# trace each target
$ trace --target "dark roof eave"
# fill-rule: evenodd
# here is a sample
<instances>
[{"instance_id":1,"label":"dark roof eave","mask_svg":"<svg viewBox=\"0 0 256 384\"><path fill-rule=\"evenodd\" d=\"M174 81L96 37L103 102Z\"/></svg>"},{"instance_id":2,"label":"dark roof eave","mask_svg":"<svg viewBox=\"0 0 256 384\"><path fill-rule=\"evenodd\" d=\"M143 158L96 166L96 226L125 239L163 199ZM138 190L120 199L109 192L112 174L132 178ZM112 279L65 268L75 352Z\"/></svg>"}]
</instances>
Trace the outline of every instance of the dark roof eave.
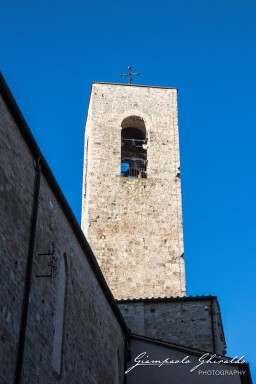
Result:
<instances>
[{"instance_id":1,"label":"dark roof eave","mask_svg":"<svg viewBox=\"0 0 256 384\"><path fill-rule=\"evenodd\" d=\"M118 304L143 303L155 303L174 302L195 301L209 301L216 300L217 302L217 296L207 295L209 296L188 296L166 297L160 298L162 297L154 298L144 298L122 299L116 300Z\"/></svg>"}]
</instances>

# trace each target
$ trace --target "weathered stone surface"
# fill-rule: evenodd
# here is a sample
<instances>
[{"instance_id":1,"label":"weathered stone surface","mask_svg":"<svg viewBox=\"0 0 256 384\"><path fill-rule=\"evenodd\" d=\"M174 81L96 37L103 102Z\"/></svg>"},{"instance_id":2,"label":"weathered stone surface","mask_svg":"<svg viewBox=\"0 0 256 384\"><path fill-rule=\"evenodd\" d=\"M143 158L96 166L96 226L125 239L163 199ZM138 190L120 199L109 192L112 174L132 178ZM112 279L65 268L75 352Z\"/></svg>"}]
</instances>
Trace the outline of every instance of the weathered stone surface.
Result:
<instances>
[{"instance_id":1,"label":"weathered stone surface","mask_svg":"<svg viewBox=\"0 0 256 384\"><path fill-rule=\"evenodd\" d=\"M183 254L183 240L179 150L177 110L177 90L168 88L93 83L86 126L83 201L82 227L113 293L116 298L162 297L185 294L185 278ZM129 178L120 176L121 144L121 125L124 119L134 116L143 120L146 128L148 165L147 170L147 178Z\"/></svg>"}]
</instances>

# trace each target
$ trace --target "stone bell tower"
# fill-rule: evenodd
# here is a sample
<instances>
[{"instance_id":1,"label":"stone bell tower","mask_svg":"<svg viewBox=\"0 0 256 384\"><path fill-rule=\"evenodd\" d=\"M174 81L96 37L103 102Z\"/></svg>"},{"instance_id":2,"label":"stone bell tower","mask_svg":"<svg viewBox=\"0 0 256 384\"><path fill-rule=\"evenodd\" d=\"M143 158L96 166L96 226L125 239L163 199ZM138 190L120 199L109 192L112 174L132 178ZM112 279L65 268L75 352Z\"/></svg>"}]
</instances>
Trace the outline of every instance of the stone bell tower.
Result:
<instances>
[{"instance_id":1,"label":"stone bell tower","mask_svg":"<svg viewBox=\"0 0 256 384\"><path fill-rule=\"evenodd\" d=\"M173 88L105 83L92 83L86 127L83 188L82 228L97 259L108 284L116 299L176 296L185 296L185 277L183 253L183 241L179 146L177 108L177 89Z\"/></svg>"}]
</instances>

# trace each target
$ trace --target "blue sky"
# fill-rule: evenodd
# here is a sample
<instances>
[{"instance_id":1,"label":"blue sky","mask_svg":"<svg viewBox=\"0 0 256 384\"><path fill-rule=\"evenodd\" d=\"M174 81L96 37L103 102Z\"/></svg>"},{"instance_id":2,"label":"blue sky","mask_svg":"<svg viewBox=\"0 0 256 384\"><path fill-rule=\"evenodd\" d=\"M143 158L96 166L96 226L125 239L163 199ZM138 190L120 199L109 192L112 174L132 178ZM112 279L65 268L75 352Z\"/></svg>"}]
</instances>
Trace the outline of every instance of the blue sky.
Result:
<instances>
[{"instance_id":1,"label":"blue sky","mask_svg":"<svg viewBox=\"0 0 256 384\"><path fill-rule=\"evenodd\" d=\"M255 300L256 243L255 238L256 205L255 194L256 178L255 174L256 156L255 146L256 132L255 122L256 80L256 0L133 0L127 1L119 0L27 1L10 1L1 2L0 23L0 68L38 143L79 221L80 221L84 127L91 81L126 82L118 76L130 65L142 74L135 81L139 84L178 87L179 115L186 271L187 275L187 294L192 295L217 295L220 302L229 356L244 355L250 361L252 374L256 377L255 324L256 307Z\"/></svg>"}]
</instances>

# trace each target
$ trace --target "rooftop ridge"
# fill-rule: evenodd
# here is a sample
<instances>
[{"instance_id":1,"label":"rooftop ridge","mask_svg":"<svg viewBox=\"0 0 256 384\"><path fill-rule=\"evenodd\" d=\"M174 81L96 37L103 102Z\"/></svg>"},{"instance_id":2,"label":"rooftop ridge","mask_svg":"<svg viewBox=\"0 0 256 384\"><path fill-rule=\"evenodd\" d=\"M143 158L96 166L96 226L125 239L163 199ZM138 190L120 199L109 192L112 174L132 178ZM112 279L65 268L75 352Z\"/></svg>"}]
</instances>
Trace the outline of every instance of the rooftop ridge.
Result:
<instances>
[{"instance_id":1,"label":"rooftop ridge","mask_svg":"<svg viewBox=\"0 0 256 384\"><path fill-rule=\"evenodd\" d=\"M114 83L116 82L92 82L92 86L94 84L113 85L123 86L130 87L135 87L152 88L169 89L173 89L178 91L178 88L176 87L159 86L153 85L134 84Z\"/></svg>"}]
</instances>

